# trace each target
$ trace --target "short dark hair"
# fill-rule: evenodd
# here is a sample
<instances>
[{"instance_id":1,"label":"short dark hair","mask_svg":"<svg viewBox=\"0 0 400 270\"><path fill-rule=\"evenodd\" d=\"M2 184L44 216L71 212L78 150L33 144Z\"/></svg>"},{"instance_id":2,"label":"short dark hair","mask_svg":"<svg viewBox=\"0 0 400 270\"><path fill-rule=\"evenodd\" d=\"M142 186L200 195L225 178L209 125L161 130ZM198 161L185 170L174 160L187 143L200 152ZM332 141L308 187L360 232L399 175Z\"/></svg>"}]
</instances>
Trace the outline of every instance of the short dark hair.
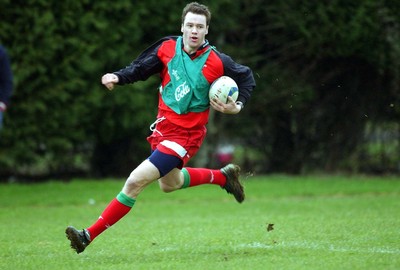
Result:
<instances>
[{"instance_id":1,"label":"short dark hair","mask_svg":"<svg viewBox=\"0 0 400 270\"><path fill-rule=\"evenodd\" d=\"M206 24L209 25L211 18L211 13L207 6L200 4L196 2L192 2L188 4L187 4L183 10L182 15L182 23L183 25L186 15L190 12L195 14L204 15L206 18Z\"/></svg>"}]
</instances>

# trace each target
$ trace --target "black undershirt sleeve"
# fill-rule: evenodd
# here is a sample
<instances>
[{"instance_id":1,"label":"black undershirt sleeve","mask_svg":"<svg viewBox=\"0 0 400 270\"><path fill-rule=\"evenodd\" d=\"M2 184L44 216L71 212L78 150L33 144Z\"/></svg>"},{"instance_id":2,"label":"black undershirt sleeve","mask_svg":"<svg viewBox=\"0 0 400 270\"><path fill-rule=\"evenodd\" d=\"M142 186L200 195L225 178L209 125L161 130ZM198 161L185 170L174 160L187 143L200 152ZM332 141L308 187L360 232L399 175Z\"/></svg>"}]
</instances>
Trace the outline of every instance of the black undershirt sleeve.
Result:
<instances>
[{"instance_id":1,"label":"black undershirt sleeve","mask_svg":"<svg viewBox=\"0 0 400 270\"><path fill-rule=\"evenodd\" d=\"M255 88L256 84L253 74L252 70L248 67L244 65L239 64L232 60L232 58L227 55L222 53L218 53L223 63L224 69L224 75L230 77L235 80L238 85L239 91L239 96L237 101L243 102L243 106L249 100L253 90Z\"/></svg>"}]
</instances>

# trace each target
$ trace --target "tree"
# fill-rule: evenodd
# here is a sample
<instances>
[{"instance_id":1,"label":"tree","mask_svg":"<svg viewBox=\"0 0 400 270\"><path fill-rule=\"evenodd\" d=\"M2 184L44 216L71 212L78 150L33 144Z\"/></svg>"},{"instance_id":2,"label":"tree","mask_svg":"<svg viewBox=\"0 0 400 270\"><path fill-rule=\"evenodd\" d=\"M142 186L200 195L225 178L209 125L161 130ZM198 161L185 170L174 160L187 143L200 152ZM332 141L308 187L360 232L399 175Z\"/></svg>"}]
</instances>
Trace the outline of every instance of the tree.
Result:
<instances>
[{"instance_id":1,"label":"tree","mask_svg":"<svg viewBox=\"0 0 400 270\"><path fill-rule=\"evenodd\" d=\"M295 1L274 1L254 0L233 2L226 0L205 2L211 7L213 16L208 38L217 49L230 55L238 62L250 66L254 71L257 87L244 112L235 117L216 114L212 120L216 130L224 132L244 149L244 169L262 172L299 172L318 169L334 170L355 167L365 169L369 153L364 140L377 129L390 128L399 141L400 99L399 82L400 74L400 4L395 1ZM0 139L0 175L39 175L80 173L95 175L126 175L135 164L148 155L148 146L144 140L148 133L148 125L154 121L158 80L156 76L148 81L117 88L116 92L108 92L100 84L101 75L127 65L145 48L163 35L180 35L182 1L138 1L122 0L113 2L111 9L109 1L48 1L44 0L10 1L5 0L0 11L0 40L9 49L15 80L15 90ZM213 146L225 135L221 132L213 133L211 128L209 144ZM393 165L400 152L395 150L390 159L383 157L381 163Z\"/></svg>"},{"instance_id":2,"label":"tree","mask_svg":"<svg viewBox=\"0 0 400 270\"><path fill-rule=\"evenodd\" d=\"M247 125L256 128L240 130L246 144L262 154L257 157L263 164L259 166L261 171L300 172L304 170L320 168L331 171L348 166L349 158L364 141L364 132L366 125L370 122L392 121L399 118L398 108L399 100L399 21L398 13L400 5L392 2L356 1L351 2L339 0L331 1L271 1L252 0L241 3L241 12L236 15L241 24L226 36L226 44L234 44L235 48L248 48L242 53L256 72L258 85L248 112ZM238 125L243 124L243 120L239 118Z\"/></svg>"}]
</instances>

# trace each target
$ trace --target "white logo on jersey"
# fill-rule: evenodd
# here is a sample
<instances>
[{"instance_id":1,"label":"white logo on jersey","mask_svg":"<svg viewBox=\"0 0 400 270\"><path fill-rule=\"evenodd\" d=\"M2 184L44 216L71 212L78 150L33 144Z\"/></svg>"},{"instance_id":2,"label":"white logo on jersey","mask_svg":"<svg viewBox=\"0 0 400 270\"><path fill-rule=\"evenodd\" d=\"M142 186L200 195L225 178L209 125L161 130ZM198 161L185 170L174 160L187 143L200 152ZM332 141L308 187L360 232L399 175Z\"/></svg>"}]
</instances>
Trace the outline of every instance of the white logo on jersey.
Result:
<instances>
[{"instance_id":1,"label":"white logo on jersey","mask_svg":"<svg viewBox=\"0 0 400 270\"><path fill-rule=\"evenodd\" d=\"M173 69L172 72L173 77L174 75L175 80L180 80L180 77L177 70Z\"/></svg>"},{"instance_id":2,"label":"white logo on jersey","mask_svg":"<svg viewBox=\"0 0 400 270\"><path fill-rule=\"evenodd\" d=\"M190 88L186 83L186 80L185 82L178 86L175 91L175 97L176 101L180 101L183 98L189 93L191 89Z\"/></svg>"}]
</instances>

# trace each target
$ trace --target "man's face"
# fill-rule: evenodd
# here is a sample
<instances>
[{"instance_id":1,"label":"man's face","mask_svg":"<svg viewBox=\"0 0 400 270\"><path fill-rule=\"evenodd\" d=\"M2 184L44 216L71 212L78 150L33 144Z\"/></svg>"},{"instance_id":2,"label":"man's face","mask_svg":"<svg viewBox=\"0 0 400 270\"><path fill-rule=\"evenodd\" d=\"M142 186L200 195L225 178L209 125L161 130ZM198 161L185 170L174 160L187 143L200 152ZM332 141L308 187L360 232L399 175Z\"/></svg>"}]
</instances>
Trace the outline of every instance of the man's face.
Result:
<instances>
[{"instance_id":1,"label":"man's face","mask_svg":"<svg viewBox=\"0 0 400 270\"><path fill-rule=\"evenodd\" d=\"M196 51L205 41L205 37L208 33L208 26L206 23L206 16L202 15L196 14L190 12L186 14L184 22L181 28L183 35L183 40L185 51L190 54Z\"/></svg>"}]
</instances>

